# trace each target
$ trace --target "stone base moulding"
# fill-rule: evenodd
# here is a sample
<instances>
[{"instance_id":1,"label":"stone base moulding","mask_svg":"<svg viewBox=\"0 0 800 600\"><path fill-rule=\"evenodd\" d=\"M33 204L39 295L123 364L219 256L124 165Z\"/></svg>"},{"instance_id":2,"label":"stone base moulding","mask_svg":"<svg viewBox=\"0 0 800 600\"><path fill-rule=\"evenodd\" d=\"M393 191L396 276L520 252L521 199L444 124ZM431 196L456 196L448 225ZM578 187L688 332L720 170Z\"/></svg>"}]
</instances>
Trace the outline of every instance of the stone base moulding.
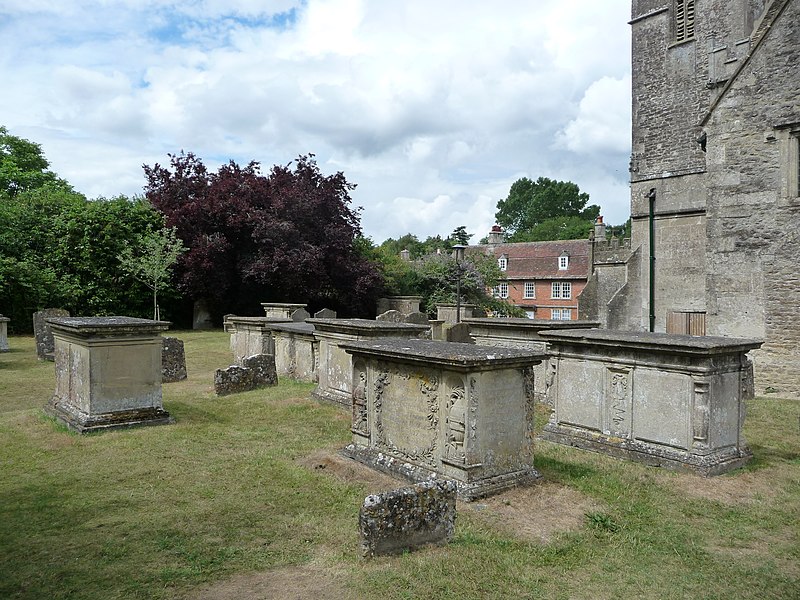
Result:
<instances>
[{"instance_id":1,"label":"stone base moulding","mask_svg":"<svg viewBox=\"0 0 800 600\"><path fill-rule=\"evenodd\" d=\"M745 414L744 391L750 363L746 353L761 346L761 341L747 339L613 331L612 330L545 331L540 334L548 341L554 373L553 384L547 389L554 411L539 437L544 440L569 445L647 464L709 476L723 473L742 466L753 456L742 434Z\"/></svg>"},{"instance_id":2,"label":"stone base moulding","mask_svg":"<svg viewBox=\"0 0 800 600\"><path fill-rule=\"evenodd\" d=\"M53 396L44 411L67 425L70 429L83 433L94 431L148 425L159 425L175 422L162 407L162 339L160 334L170 326L168 322L117 316L113 317L64 317L47 319L54 335L56 387Z\"/></svg>"}]
</instances>

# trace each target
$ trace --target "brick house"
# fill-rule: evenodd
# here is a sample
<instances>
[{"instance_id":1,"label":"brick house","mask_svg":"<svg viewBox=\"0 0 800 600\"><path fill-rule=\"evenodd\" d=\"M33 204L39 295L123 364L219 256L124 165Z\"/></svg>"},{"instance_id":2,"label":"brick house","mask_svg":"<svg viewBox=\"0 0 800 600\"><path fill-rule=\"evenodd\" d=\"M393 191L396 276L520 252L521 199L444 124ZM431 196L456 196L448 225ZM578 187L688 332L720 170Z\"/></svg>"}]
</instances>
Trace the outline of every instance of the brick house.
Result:
<instances>
[{"instance_id":1,"label":"brick house","mask_svg":"<svg viewBox=\"0 0 800 600\"><path fill-rule=\"evenodd\" d=\"M480 252L495 258L504 276L494 291L495 296L504 299L525 311L530 319L578 320L578 299L588 279L590 263L588 240L572 240L537 242L502 243L502 230L495 226L489 236L489 244L468 247L467 252Z\"/></svg>"}]
</instances>

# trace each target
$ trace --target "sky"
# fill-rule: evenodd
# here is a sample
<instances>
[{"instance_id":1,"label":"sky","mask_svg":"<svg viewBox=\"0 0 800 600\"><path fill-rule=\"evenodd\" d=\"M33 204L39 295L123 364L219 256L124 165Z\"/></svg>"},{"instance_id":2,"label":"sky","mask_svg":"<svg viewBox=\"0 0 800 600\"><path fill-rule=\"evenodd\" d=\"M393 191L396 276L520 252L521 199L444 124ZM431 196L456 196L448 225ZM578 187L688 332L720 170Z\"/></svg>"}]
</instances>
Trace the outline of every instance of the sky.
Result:
<instances>
[{"instance_id":1,"label":"sky","mask_svg":"<svg viewBox=\"0 0 800 600\"><path fill-rule=\"evenodd\" d=\"M629 216L630 98L630 0L495 0L491 2L460 0L5 0L0 3L0 123L15 135L40 144L52 170L90 198L141 195L145 182L142 165L169 164L169 153L194 152L212 171L231 160L243 165L256 160L266 173L273 164L285 165L301 155L313 153L323 174L343 173L354 184L353 207L361 207L362 232L377 243L413 232L420 240L437 235L444 237L463 224L476 244L492 227L498 201L506 197L512 183L522 177L573 181L599 205L607 223L620 224Z\"/></svg>"}]
</instances>

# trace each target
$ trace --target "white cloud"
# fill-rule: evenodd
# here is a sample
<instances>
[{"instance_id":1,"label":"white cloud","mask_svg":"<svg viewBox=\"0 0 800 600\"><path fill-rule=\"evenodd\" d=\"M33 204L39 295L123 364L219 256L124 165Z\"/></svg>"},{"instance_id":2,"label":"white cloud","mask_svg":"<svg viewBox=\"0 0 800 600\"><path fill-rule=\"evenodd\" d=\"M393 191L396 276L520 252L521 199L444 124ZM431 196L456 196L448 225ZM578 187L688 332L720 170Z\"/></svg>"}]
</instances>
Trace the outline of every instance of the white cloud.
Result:
<instances>
[{"instance_id":1,"label":"white cloud","mask_svg":"<svg viewBox=\"0 0 800 600\"><path fill-rule=\"evenodd\" d=\"M56 171L88 195L140 194L144 183L141 163L167 162L166 152L193 151L212 168L229 159L283 165L300 154L315 153L323 171L341 170L358 186L353 195L355 205L362 205L364 232L377 241L411 232L419 236L446 235L461 224L481 238L492 224L496 205L516 178L545 176L571 180L615 212L625 212L629 137L629 87L628 1L614 0L599 5L588 0L476 3L453 0L388 2L376 0L256 0L40 2L4 2L0 24L0 78L6 87L0 98L0 119L13 133L40 143Z\"/></svg>"}]
</instances>

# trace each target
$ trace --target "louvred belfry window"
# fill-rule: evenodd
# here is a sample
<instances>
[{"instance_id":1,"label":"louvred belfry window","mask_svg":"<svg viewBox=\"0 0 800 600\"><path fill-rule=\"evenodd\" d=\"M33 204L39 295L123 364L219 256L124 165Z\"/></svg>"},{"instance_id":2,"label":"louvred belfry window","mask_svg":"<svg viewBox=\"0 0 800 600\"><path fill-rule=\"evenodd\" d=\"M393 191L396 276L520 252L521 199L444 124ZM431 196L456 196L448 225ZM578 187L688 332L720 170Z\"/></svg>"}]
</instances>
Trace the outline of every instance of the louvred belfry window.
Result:
<instances>
[{"instance_id":1,"label":"louvred belfry window","mask_svg":"<svg viewBox=\"0 0 800 600\"><path fill-rule=\"evenodd\" d=\"M675 0L674 10L675 22L675 39L679 42L694 38L694 32L695 0Z\"/></svg>"}]
</instances>

